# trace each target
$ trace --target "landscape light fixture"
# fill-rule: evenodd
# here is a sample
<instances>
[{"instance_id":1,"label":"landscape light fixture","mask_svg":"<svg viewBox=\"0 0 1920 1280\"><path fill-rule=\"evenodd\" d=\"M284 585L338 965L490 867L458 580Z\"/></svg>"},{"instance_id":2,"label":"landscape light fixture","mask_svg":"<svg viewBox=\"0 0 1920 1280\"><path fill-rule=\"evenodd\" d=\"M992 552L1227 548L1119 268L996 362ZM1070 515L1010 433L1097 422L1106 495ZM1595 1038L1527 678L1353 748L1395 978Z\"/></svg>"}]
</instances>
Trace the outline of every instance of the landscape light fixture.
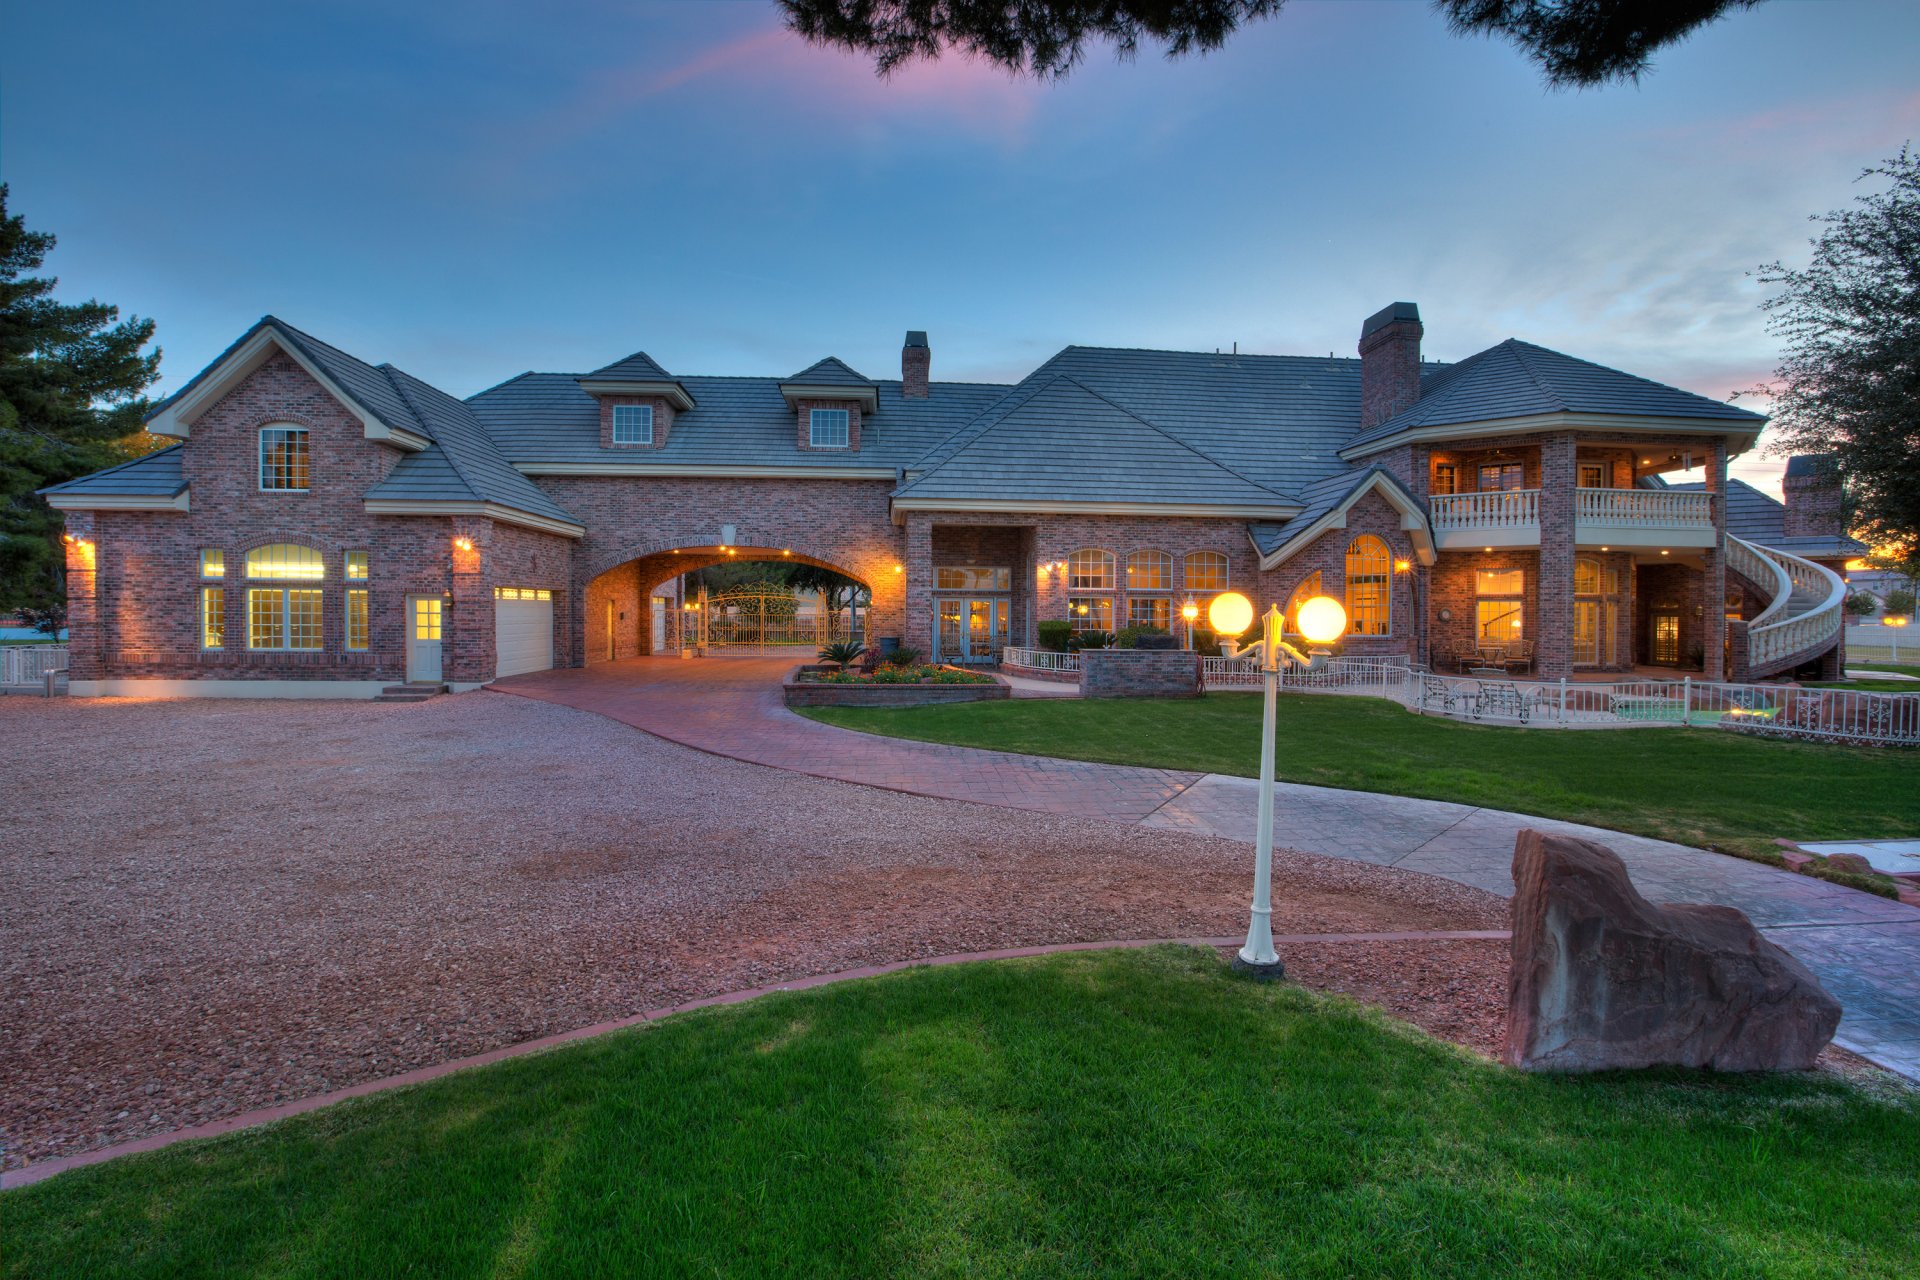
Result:
<instances>
[{"instance_id":1,"label":"landscape light fixture","mask_svg":"<svg viewBox=\"0 0 1920 1280\"><path fill-rule=\"evenodd\" d=\"M1194 646L1194 623L1198 615L1198 605L1193 599L1189 598L1181 606L1180 613L1187 626L1187 647L1191 650Z\"/></svg>"},{"instance_id":2,"label":"landscape light fixture","mask_svg":"<svg viewBox=\"0 0 1920 1280\"><path fill-rule=\"evenodd\" d=\"M1295 613L1294 626L1311 647L1305 655L1283 639L1283 617L1277 606L1271 606L1263 618L1263 638L1258 644L1263 686L1263 707L1255 877L1247 940L1234 961L1234 967L1264 978L1284 977L1284 968L1273 946L1271 927L1271 872L1274 819L1274 785L1278 681L1282 663L1308 671L1322 669L1332 655L1326 647L1347 630L1347 612L1338 601L1323 595L1306 600ZM1215 598L1208 611L1215 630L1236 636L1244 632L1253 621L1253 607L1245 596L1230 591Z\"/></svg>"},{"instance_id":3,"label":"landscape light fixture","mask_svg":"<svg viewBox=\"0 0 1920 1280\"><path fill-rule=\"evenodd\" d=\"M471 539L464 537L459 537L454 539L454 546L461 551L470 551L474 548Z\"/></svg>"},{"instance_id":4,"label":"landscape light fixture","mask_svg":"<svg viewBox=\"0 0 1920 1280\"><path fill-rule=\"evenodd\" d=\"M1890 615L1882 617L1882 626L1894 629L1890 639L1892 652L1892 662L1897 663L1899 658L1898 651L1898 638L1901 629L1909 625L1910 617L1895 615Z\"/></svg>"}]
</instances>

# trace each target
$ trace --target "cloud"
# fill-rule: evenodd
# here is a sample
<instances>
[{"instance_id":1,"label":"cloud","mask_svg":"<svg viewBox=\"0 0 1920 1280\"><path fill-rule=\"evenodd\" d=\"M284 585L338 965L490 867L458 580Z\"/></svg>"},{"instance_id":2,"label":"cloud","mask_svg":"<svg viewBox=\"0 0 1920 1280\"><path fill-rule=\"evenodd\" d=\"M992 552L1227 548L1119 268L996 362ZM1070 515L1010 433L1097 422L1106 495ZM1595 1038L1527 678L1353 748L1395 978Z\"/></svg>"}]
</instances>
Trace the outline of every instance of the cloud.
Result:
<instances>
[{"instance_id":1,"label":"cloud","mask_svg":"<svg viewBox=\"0 0 1920 1280\"><path fill-rule=\"evenodd\" d=\"M956 55L908 65L882 81L864 56L813 46L779 26L759 28L704 48L663 68L656 47L636 54L626 62L595 72L577 94L533 122L527 141L552 146L614 126L647 102L674 95L775 96L782 108L870 126L876 122L911 115L918 123L930 118L1013 147L1025 142L1027 125L1046 87L1013 77L987 63Z\"/></svg>"}]
</instances>

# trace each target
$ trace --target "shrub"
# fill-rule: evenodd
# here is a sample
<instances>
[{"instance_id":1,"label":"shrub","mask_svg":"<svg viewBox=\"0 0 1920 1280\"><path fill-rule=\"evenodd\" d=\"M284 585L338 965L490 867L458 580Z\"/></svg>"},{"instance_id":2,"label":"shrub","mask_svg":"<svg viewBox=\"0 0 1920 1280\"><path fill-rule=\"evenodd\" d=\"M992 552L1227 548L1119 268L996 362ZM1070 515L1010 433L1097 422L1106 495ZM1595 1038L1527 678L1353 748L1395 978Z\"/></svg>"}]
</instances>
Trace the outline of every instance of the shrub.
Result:
<instances>
[{"instance_id":1,"label":"shrub","mask_svg":"<svg viewBox=\"0 0 1920 1280\"><path fill-rule=\"evenodd\" d=\"M1072 647L1078 650L1107 648L1112 646L1114 638L1112 633L1099 630L1088 630L1079 633L1070 641Z\"/></svg>"},{"instance_id":2,"label":"shrub","mask_svg":"<svg viewBox=\"0 0 1920 1280\"><path fill-rule=\"evenodd\" d=\"M1218 655L1219 637L1211 628L1197 625L1192 630L1192 648L1203 655Z\"/></svg>"},{"instance_id":3,"label":"shrub","mask_svg":"<svg viewBox=\"0 0 1920 1280\"><path fill-rule=\"evenodd\" d=\"M1852 617L1872 617L1877 611L1880 603L1871 593L1864 591L1854 591L1847 596L1843 607L1846 614Z\"/></svg>"},{"instance_id":4,"label":"shrub","mask_svg":"<svg viewBox=\"0 0 1920 1280\"><path fill-rule=\"evenodd\" d=\"M1117 632L1113 639L1113 647L1123 649L1141 647L1140 640L1146 637L1170 637L1170 632L1164 629L1147 625L1131 625Z\"/></svg>"},{"instance_id":5,"label":"shrub","mask_svg":"<svg viewBox=\"0 0 1920 1280\"><path fill-rule=\"evenodd\" d=\"M1914 591L1902 587L1888 592L1885 598L1884 605L1886 614L1910 616L1915 612L1916 596Z\"/></svg>"},{"instance_id":6,"label":"shrub","mask_svg":"<svg viewBox=\"0 0 1920 1280\"><path fill-rule=\"evenodd\" d=\"M1071 622L1066 620L1048 620L1037 623L1037 638L1041 648L1058 652L1065 652L1069 649L1073 635Z\"/></svg>"},{"instance_id":7,"label":"shrub","mask_svg":"<svg viewBox=\"0 0 1920 1280\"><path fill-rule=\"evenodd\" d=\"M892 667L901 667L914 666L919 662L920 654L918 650L911 647L902 646L883 656L882 663Z\"/></svg>"}]
</instances>

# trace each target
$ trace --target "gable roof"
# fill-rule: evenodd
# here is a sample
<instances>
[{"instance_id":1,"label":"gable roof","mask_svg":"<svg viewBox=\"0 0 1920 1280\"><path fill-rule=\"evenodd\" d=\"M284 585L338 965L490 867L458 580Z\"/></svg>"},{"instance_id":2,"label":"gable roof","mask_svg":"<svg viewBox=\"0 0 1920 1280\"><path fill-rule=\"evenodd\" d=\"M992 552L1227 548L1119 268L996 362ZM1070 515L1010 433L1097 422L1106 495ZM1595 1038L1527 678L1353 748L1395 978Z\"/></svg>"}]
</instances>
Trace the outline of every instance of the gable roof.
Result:
<instances>
[{"instance_id":1,"label":"gable roof","mask_svg":"<svg viewBox=\"0 0 1920 1280\"><path fill-rule=\"evenodd\" d=\"M183 473L183 446L174 444L130 461L38 490L57 509L100 508L143 509L186 509L187 483Z\"/></svg>"},{"instance_id":2,"label":"gable roof","mask_svg":"<svg viewBox=\"0 0 1920 1280\"><path fill-rule=\"evenodd\" d=\"M1402 434L1429 429L1556 413L1699 420L1703 427L1733 427L1756 433L1766 420L1763 415L1529 343L1512 338L1423 378L1420 398L1405 411L1355 436L1344 452L1349 457L1363 454Z\"/></svg>"},{"instance_id":3,"label":"gable roof","mask_svg":"<svg viewBox=\"0 0 1920 1280\"><path fill-rule=\"evenodd\" d=\"M836 358L829 355L788 378L784 382L814 386L870 386L873 382Z\"/></svg>"},{"instance_id":4,"label":"gable roof","mask_svg":"<svg viewBox=\"0 0 1920 1280\"><path fill-rule=\"evenodd\" d=\"M1308 486L1303 492L1304 507L1298 515L1282 523L1257 523L1249 526L1249 535L1261 558L1261 570L1272 570L1305 548L1329 529L1346 527L1346 513L1367 493L1378 492L1402 515L1402 528L1410 534L1421 563L1432 564L1436 555L1424 506L1393 474L1377 466L1363 470L1329 477Z\"/></svg>"},{"instance_id":5,"label":"gable roof","mask_svg":"<svg viewBox=\"0 0 1920 1280\"><path fill-rule=\"evenodd\" d=\"M1071 377L1056 377L1022 395L1018 403L979 430L968 432L965 443L895 491L896 508L962 503L974 509L1076 510L1163 507L1219 514L1286 516L1298 508L1293 500L1238 473Z\"/></svg>"},{"instance_id":6,"label":"gable roof","mask_svg":"<svg viewBox=\"0 0 1920 1280\"><path fill-rule=\"evenodd\" d=\"M598 380L671 381L673 377L644 351L637 352L582 376L582 380Z\"/></svg>"}]
</instances>

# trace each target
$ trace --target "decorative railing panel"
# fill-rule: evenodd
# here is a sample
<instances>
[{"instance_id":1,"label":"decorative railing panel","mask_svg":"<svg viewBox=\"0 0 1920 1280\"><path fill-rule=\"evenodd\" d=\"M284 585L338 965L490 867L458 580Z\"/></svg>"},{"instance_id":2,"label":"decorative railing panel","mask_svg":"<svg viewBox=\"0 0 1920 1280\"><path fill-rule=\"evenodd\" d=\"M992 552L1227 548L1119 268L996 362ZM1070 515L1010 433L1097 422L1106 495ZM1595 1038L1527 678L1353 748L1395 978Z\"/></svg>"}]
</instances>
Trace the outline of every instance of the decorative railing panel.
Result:
<instances>
[{"instance_id":1,"label":"decorative railing panel","mask_svg":"<svg viewBox=\"0 0 1920 1280\"><path fill-rule=\"evenodd\" d=\"M42 682L46 672L68 667L69 648L64 645L0 646L0 685L36 685Z\"/></svg>"},{"instance_id":2,"label":"decorative railing panel","mask_svg":"<svg viewBox=\"0 0 1920 1280\"><path fill-rule=\"evenodd\" d=\"M1712 529L1711 494L1704 492L1680 492L1638 489L1583 488L1576 490L1576 522L1633 528Z\"/></svg>"},{"instance_id":3,"label":"decorative railing panel","mask_svg":"<svg viewBox=\"0 0 1920 1280\"><path fill-rule=\"evenodd\" d=\"M1077 672L1081 667L1078 653L1062 652L1009 646L1003 649L1001 662L1005 665L1023 667L1028 669L1061 672Z\"/></svg>"},{"instance_id":4,"label":"decorative railing panel","mask_svg":"<svg viewBox=\"0 0 1920 1280\"><path fill-rule=\"evenodd\" d=\"M1432 496L1429 502L1435 532L1537 528L1539 521L1539 489L1523 489Z\"/></svg>"}]
</instances>

